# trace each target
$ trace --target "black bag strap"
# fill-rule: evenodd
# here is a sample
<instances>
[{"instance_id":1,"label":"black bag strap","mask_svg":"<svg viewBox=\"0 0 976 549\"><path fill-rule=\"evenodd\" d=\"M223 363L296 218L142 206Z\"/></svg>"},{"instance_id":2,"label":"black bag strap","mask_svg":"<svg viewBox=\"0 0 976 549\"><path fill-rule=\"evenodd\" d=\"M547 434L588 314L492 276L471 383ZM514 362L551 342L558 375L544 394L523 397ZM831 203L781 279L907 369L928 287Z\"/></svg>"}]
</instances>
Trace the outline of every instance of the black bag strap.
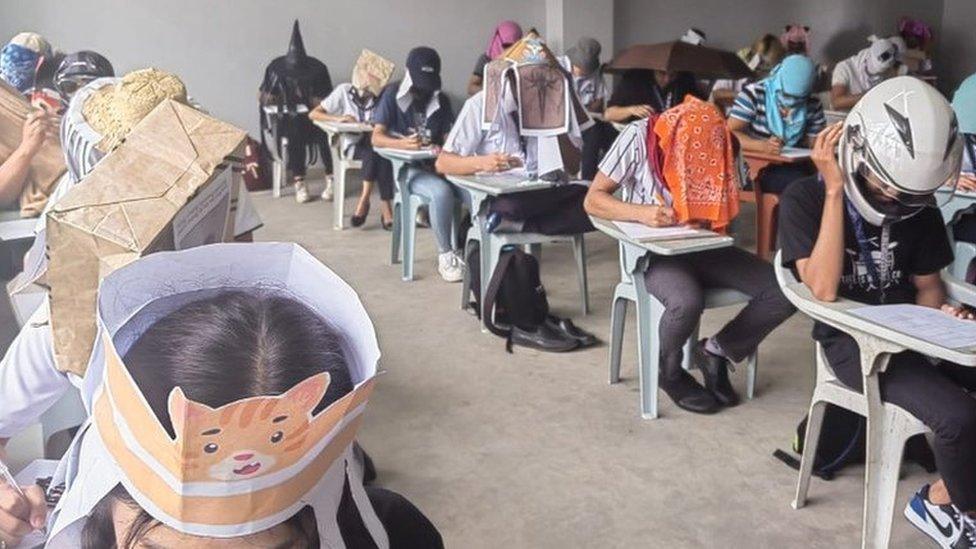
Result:
<instances>
[{"instance_id":1,"label":"black bag strap","mask_svg":"<svg viewBox=\"0 0 976 549\"><path fill-rule=\"evenodd\" d=\"M494 322L493 313L500 290L509 269L514 259L515 252L511 251L503 251L499 257L499 261L491 275L490 280L486 289L484 302L482 304L481 314L485 325L490 332L500 337L506 338L507 342L506 349L511 353L511 329L505 330L497 326ZM482 285L484 282L484 273L482 273Z\"/></svg>"}]
</instances>

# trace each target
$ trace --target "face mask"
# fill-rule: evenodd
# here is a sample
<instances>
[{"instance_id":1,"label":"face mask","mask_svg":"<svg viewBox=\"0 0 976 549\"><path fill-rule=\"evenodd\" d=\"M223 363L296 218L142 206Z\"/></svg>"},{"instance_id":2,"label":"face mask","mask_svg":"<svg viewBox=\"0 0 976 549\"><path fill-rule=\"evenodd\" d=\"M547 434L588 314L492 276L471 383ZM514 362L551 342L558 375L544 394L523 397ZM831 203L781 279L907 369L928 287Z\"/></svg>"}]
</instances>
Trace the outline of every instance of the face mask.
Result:
<instances>
[{"instance_id":1,"label":"face mask","mask_svg":"<svg viewBox=\"0 0 976 549\"><path fill-rule=\"evenodd\" d=\"M429 102L433 95L433 92L429 90L425 90L415 87L411 87L409 91L414 103L419 105L424 106Z\"/></svg>"}]
</instances>

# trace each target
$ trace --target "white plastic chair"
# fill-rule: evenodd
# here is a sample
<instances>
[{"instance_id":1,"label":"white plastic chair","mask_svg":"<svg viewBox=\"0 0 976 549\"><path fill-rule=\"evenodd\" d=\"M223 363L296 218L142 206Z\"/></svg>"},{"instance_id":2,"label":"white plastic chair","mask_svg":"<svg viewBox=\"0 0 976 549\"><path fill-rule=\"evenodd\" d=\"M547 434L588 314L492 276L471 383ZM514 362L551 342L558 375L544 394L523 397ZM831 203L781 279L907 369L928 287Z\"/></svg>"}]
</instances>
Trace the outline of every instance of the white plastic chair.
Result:
<instances>
[{"instance_id":1,"label":"white plastic chair","mask_svg":"<svg viewBox=\"0 0 976 549\"><path fill-rule=\"evenodd\" d=\"M410 165L402 161L392 159L395 188L391 234L391 264L401 263L401 251L402 253L402 281L413 281L416 232L416 219L418 210L421 206L429 204L429 199L409 191L409 185L404 185L401 179L406 177L409 173ZM457 224L452 229L451 241L456 242ZM460 204L455 218L460 219Z\"/></svg>"},{"instance_id":2,"label":"white plastic chair","mask_svg":"<svg viewBox=\"0 0 976 549\"><path fill-rule=\"evenodd\" d=\"M966 280L967 271L970 265L976 258L976 246L972 243L958 241L954 243L954 262L949 268L951 275L960 280Z\"/></svg>"},{"instance_id":3,"label":"white plastic chair","mask_svg":"<svg viewBox=\"0 0 976 549\"><path fill-rule=\"evenodd\" d=\"M500 259L501 254L506 246L522 246L537 259L541 261L541 254L542 244L553 243L572 243L581 300L581 310L584 315L589 313L588 281L586 264L585 237L583 233L572 235L544 235L537 233L490 233L487 252L487 260L486 269L481 276L481 300L483 304L487 285ZM470 302L470 296L466 290L471 288L468 271L466 268L462 285L461 310L466 310ZM480 232L477 227L473 227L468 231L467 243L477 241L482 246L487 245L481 241Z\"/></svg>"},{"instance_id":4,"label":"white plastic chair","mask_svg":"<svg viewBox=\"0 0 976 549\"><path fill-rule=\"evenodd\" d=\"M276 198L280 198L282 194L282 189L286 186L288 153L288 137L281 137L281 149L280 154L277 149L278 123L279 117L267 112L262 107L260 115L266 117L266 123L263 132L264 141L268 144L267 149L270 155L272 164L272 195Z\"/></svg>"},{"instance_id":5,"label":"white plastic chair","mask_svg":"<svg viewBox=\"0 0 976 549\"><path fill-rule=\"evenodd\" d=\"M646 290L644 279L649 253L621 242L619 247L621 282L616 285L612 302L609 371L609 384L617 384L620 380L620 368L621 356L628 301L637 304L638 356L638 366L641 412L643 419L656 419L658 415L658 377L660 365L659 325L665 310L664 305ZM713 289L705 292L705 309L716 308L746 303L751 299L748 295L732 289ZM746 395L748 399L753 399L758 365L758 352L746 359L747 386ZM693 368L692 354L698 339L698 328L683 346L683 367L687 370Z\"/></svg>"},{"instance_id":6,"label":"white plastic chair","mask_svg":"<svg viewBox=\"0 0 976 549\"><path fill-rule=\"evenodd\" d=\"M344 227L344 207L347 176L347 172L362 169L362 162L347 155L341 150L341 135L337 132L326 131L329 139L329 146L332 159L333 171L333 182L334 196L333 200L334 220L333 228L341 231ZM363 139L370 139L367 134Z\"/></svg>"},{"instance_id":7,"label":"white plastic chair","mask_svg":"<svg viewBox=\"0 0 976 549\"><path fill-rule=\"evenodd\" d=\"M777 253L774 263L777 279L787 298L803 313L848 334L856 340L860 351L864 392L858 392L842 384L831 371L819 343L816 348L816 384L810 410L794 506L797 510L805 505L826 404L831 403L867 418L867 435L862 538L862 547L875 549L889 546L899 475L905 442L912 436L931 432L919 420L901 408L881 400L878 375L885 370L891 355L907 350L889 334L871 333L868 323L860 322L864 329L855 329L841 320L843 300L827 304L816 300L809 291L781 262L781 253ZM973 288L965 288L948 278L948 289L952 298L967 303L976 303L976 293Z\"/></svg>"}]
</instances>

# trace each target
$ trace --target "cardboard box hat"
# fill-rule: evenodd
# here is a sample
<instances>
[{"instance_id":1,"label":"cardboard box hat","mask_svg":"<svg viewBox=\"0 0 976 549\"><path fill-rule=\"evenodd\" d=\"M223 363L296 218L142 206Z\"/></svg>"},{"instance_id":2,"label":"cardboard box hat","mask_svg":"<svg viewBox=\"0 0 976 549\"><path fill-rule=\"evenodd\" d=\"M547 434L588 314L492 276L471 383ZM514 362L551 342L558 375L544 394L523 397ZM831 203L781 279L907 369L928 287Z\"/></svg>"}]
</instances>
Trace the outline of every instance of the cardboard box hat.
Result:
<instances>
[{"instance_id":1,"label":"cardboard box hat","mask_svg":"<svg viewBox=\"0 0 976 549\"><path fill-rule=\"evenodd\" d=\"M95 317L97 288L102 277L137 258L155 251L187 248L228 239L233 233L233 218L229 215L231 197L235 196L238 178L231 167L241 163L246 135L244 131L173 100L165 100L146 116L129 134L123 143L52 208L46 220L48 261L47 282L50 287L51 318L56 362L59 370L84 375L96 333Z\"/></svg>"}]
</instances>

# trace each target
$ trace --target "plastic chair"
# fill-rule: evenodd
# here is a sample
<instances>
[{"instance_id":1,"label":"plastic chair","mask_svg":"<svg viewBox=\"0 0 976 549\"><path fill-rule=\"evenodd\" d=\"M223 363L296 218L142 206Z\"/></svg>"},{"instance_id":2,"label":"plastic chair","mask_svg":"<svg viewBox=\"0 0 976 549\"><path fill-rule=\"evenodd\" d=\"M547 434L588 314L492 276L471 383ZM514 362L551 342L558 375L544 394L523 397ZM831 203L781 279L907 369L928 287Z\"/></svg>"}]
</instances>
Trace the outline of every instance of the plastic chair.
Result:
<instances>
[{"instance_id":1,"label":"plastic chair","mask_svg":"<svg viewBox=\"0 0 976 549\"><path fill-rule=\"evenodd\" d=\"M634 252L621 242L619 251L620 259L621 282L615 288L611 309L611 328L609 370L609 384L619 383L621 355L628 302L633 302L637 304L638 364L641 410L642 418L655 420L658 416L658 377L660 362L658 335L660 322L665 310L664 305L648 292L645 285L643 275L646 270L646 253L639 257L631 257ZM746 303L751 299L748 295L732 289L705 290L705 309L716 308ZM747 386L746 395L748 399L753 399L758 366L758 353L755 353L746 360ZM692 354L698 339L698 328L683 346L683 366L687 371L693 368ZM628 272L627 264L638 265L632 272Z\"/></svg>"},{"instance_id":2,"label":"plastic chair","mask_svg":"<svg viewBox=\"0 0 976 549\"><path fill-rule=\"evenodd\" d=\"M264 142L271 144L267 148L271 157L272 167L272 194L276 199L281 197L287 175L288 151L288 137L281 137L281 149L280 154L276 147L278 132L278 117L266 112L262 107L260 115L266 117L266 123L263 132Z\"/></svg>"},{"instance_id":3,"label":"plastic chair","mask_svg":"<svg viewBox=\"0 0 976 549\"><path fill-rule=\"evenodd\" d=\"M817 301L803 284L798 281L791 271L783 267L779 252L774 262L777 279L787 298L803 313L850 335L856 340L860 348L864 393L849 388L839 381L830 369L820 345L816 346L816 383L810 409L796 494L793 506L797 510L805 506L815 455L823 421L825 405L831 403L867 418L867 437L862 536L862 548L886 548L889 543L901 462L905 443L912 436L931 432L919 420L898 406L881 401L878 375L885 370L891 355L907 349L889 338L852 328L837 320L837 302L829 304ZM976 301L976 293L947 279L951 297L969 303Z\"/></svg>"},{"instance_id":4,"label":"plastic chair","mask_svg":"<svg viewBox=\"0 0 976 549\"><path fill-rule=\"evenodd\" d=\"M976 258L976 246L972 243L958 241L954 243L954 262L949 268L951 274L956 278L962 281L966 280L968 270L970 265Z\"/></svg>"},{"instance_id":5,"label":"plastic chair","mask_svg":"<svg viewBox=\"0 0 976 549\"><path fill-rule=\"evenodd\" d=\"M429 204L429 200L423 196L415 194L409 191L409 185L401 185L401 179L408 176L410 167L405 162L391 159L396 187L393 202L393 222L391 238L391 264L401 263L401 251L402 253L402 281L413 281L416 232L416 221L417 212L421 206ZM452 228L451 242L456 242L457 225ZM455 219L460 219L460 215L455 215ZM458 205L458 214L461 209Z\"/></svg>"},{"instance_id":6,"label":"plastic chair","mask_svg":"<svg viewBox=\"0 0 976 549\"><path fill-rule=\"evenodd\" d=\"M328 135L334 175L333 181L334 189L334 197L333 201L334 217L333 229L340 230L344 229L344 208L347 172L362 169L362 161L347 156L341 149L341 137L339 133L327 131Z\"/></svg>"},{"instance_id":7,"label":"plastic chair","mask_svg":"<svg viewBox=\"0 0 976 549\"><path fill-rule=\"evenodd\" d=\"M581 299L581 310L584 315L589 313L588 281L586 264L585 237L583 233L572 235L544 235L536 233L490 233L489 237L487 262L486 269L481 276L482 291L481 300L482 304L488 282L498 263L505 246L522 246L540 261L542 244L551 243L572 243ZM462 310L467 310L470 296L468 291L471 287L469 280L469 274L466 268L462 287L461 306ZM467 243L477 241L483 246L478 228L473 226L468 232Z\"/></svg>"}]
</instances>

